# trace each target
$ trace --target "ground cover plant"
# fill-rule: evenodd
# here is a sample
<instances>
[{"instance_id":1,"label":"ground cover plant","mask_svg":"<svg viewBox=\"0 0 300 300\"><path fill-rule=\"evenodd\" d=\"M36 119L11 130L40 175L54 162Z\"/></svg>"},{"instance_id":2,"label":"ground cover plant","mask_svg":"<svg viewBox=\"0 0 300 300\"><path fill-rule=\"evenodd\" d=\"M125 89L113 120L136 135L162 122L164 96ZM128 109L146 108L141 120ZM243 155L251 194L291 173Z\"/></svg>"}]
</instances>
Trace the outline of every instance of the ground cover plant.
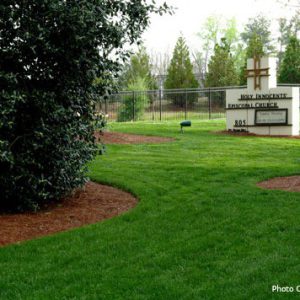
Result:
<instances>
[{"instance_id":1,"label":"ground cover plant","mask_svg":"<svg viewBox=\"0 0 300 300\"><path fill-rule=\"evenodd\" d=\"M121 145L107 145L107 155L96 158L90 165L90 175L93 180L107 183L130 191L138 197L140 202L134 209L119 217L96 224L56 235L0 249L0 299L266 299L279 298L270 291L273 284L294 286L299 284L300 249L299 245L300 215L300 194L281 191L264 190L255 186L257 182L272 177L299 174L300 161L299 152L299 139L240 137L211 133L225 129L225 121L214 120L196 122L181 135L178 122L150 123L114 123L110 125L111 130L143 134L176 137L176 142L157 144ZM291 298L297 294L283 295Z\"/></svg>"}]
</instances>

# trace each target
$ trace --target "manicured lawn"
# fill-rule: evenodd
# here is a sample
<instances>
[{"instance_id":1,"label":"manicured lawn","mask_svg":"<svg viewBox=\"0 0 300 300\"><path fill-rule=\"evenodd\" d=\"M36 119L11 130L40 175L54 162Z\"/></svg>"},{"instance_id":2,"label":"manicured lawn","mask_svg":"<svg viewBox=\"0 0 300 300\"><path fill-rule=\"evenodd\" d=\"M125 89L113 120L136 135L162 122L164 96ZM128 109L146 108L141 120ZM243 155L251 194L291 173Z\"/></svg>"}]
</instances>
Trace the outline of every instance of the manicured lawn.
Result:
<instances>
[{"instance_id":1,"label":"manicured lawn","mask_svg":"<svg viewBox=\"0 0 300 300\"><path fill-rule=\"evenodd\" d=\"M0 299L263 299L296 298L299 294L272 295L270 287L274 284L294 286L300 285L300 193L263 190L255 186L258 181L277 176L300 174L300 140L271 138L235 137L210 133L225 128L224 120L207 122L193 122L193 126L180 135L178 122L111 124L112 130L144 134L176 137L177 141L172 143L145 145L108 145L107 155L99 157L91 164L90 176L93 180L107 183L124 188L138 196L140 203L136 208L120 217L60 234L16 245L0 248Z\"/></svg>"}]
</instances>

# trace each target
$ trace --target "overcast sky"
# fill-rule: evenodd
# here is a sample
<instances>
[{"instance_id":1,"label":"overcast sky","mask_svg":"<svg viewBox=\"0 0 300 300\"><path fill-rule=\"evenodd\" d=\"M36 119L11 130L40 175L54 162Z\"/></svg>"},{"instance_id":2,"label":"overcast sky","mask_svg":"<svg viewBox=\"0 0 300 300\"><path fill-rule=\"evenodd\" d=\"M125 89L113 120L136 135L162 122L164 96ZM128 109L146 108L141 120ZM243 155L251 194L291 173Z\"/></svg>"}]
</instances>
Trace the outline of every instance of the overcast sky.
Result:
<instances>
[{"instance_id":1,"label":"overcast sky","mask_svg":"<svg viewBox=\"0 0 300 300\"><path fill-rule=\"evenodd\" d=\"M186 39L187 43L192 50L199 47L199 39L196 34L200 30L203 23L208 16L213 15L222 16L226 19L235 17L241 30L249 17L253 17L261 13L273 20L274 20L272 31L276 32L276 24L275 20L281 17L291 17L295 12L295 8L287 8L282 6L275 0L204 0L166 0L167 3L177 8L174 16L165 15L163 16L153 15L151 25L143 35L144 42L149 52L172 52L178 37L181 32ZM159 0L158 3L165 2Z\"/></svg>"}]
</instances>

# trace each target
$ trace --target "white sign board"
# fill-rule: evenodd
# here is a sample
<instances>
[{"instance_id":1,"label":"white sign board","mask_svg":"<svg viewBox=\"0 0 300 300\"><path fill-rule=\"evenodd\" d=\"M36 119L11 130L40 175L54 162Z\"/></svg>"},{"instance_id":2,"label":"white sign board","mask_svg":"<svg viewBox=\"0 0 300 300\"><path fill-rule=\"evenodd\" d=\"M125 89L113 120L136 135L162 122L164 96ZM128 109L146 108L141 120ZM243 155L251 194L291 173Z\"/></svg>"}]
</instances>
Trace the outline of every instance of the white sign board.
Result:
<instances>
[{"instance_id":1,"label":"white sign board","mask_svg":"<svg viewBox=\"0 0 300 300\"><path fill-rule=\"evenodd\" d=\"M246 131L252 133L263 135L299 135L299 88L293 87L277 87L276 76L276 62L275 58L264 57L260 59L249 59L247 63L247 68L246 72L247 78L247 89L226 90L226 116L227 130L232 131Z\"/></svg>"},{"instance_id":2,"label":"white sign board","mask_svg":"<svg viewBox=\"0 0 300 300\"><path fill-rule=\"evenodd\" d=\"M255 113L255 125L277 125L281 124L285 125L288 124L287 119L287 109L274 109L270 110L269 109L265 110L256 110Z\"/></svg>"}]
</instances>

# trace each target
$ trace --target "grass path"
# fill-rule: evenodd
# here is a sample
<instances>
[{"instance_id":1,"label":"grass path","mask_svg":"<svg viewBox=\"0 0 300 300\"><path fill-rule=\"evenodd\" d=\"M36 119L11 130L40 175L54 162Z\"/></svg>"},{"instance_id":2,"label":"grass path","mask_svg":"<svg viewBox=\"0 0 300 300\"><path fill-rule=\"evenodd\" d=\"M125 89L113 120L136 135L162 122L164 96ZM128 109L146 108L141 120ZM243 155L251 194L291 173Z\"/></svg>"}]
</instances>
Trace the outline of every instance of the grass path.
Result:
<instances>
[{"instance_id":1,"label":"grass path","mask_svg":"<svg viewBox=\"0 0 300 300\"><path fill-rule=\"evenodd\" d=\"M280 295L271 293L271 286L275 284L293 286L300 285L300 194L280 191L263 190L256 187L256 182L272 177L300 174L300 140L293 140L274 138L236 137L210 133L224 128L224 121L199 122L180 134L178 122L160 123L142 123L112 124L111 129L125 132L176 137L177 142L148 145L107 145L108 153L92 161L90 175L93 180L107 183L129 190L141 199L139 205L131 211L117 218L52 236L0 249L0 299L267 299L295 299L299 294Z\"/></svg>"}]
</instances>

